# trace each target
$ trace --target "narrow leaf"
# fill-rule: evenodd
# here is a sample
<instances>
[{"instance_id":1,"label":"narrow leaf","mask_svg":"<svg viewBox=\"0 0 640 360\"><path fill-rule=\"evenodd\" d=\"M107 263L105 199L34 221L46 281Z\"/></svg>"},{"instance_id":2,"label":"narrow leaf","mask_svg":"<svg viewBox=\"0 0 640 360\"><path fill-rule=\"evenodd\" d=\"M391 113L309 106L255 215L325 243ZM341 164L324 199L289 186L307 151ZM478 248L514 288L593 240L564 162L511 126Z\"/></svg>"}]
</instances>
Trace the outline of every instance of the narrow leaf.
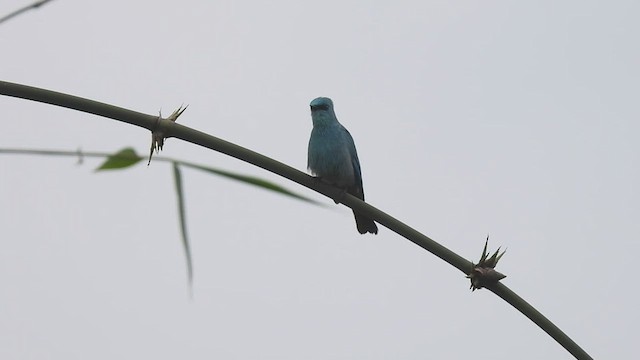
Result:
<instances>
[{"instance_id":1,"label":"narrow leaf","mask_svg":"<svg viewBox=\"0 0 640 360\"><path fill-rule=\"evenodd\" d=\"M125 148L107 157L107 158L95 171L111 170L122 169L132 166L136 164L142 160L142 158L136 154L134 148Z\"/></svg>"},{"instance_id":2,"label":"narrow leaf","mask_svg":"<svg viewBox=\"0 0 640 360\"><path fill-rule=\"evenodd\" d=\"M186 219L184 201L184 194L182 184L181 172L178 163L172 161L175 187L178 206L178 210L181 233L183 247L186 260L188 281L190 290L192 291L193 277L193 271L191 251L187 234Z\"/></svg>"},{"instance_id":3,"label":"narrow leaf","mask_svg":"<svg viewBox=\"0 0 640 360\"><path fill-rule=\"evenodd\" d=\"M323 206L323 204L311 199L293 192L279 185L264 179L252 176L244 175L209 167L207 167L191 163L181 162L182 165L221 176L265 189L271 191L316 205Z\"/></svg>"}]
</instances>

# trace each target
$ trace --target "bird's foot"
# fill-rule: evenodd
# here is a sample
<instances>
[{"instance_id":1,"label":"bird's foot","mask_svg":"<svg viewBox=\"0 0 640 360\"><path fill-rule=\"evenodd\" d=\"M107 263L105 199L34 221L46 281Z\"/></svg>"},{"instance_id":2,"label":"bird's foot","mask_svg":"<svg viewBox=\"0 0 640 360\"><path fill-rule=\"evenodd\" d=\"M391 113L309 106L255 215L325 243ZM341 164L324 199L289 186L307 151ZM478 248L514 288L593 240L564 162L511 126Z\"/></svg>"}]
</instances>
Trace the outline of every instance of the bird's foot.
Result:
<instances>
[{"instance_id":1,"label":"bird's foot","mask_svg":"<svg viewBox=\"0 0 640 360\"><path fill-rule=\"evenodd\" d=\"M347 193L347 189L345 188L335 188L340 191L336 193L334 197L333 195L332 198L336 204L342 203Z\"/></svg>"},{"instance_id":2,"label":"bird's foot","mask_svg":"<svg viewBox=\"0 0 640 360\"><path fill-rule=\"evenodd\" d=\"M333 201L337 204L341 203L345 197L348 189L339 187L336 184L329 181L323 178L316 176L314 178L316 182L320 182L324 184L329 185L333 188L331 194L329 194Z\"/></svg>"}]
</instances>

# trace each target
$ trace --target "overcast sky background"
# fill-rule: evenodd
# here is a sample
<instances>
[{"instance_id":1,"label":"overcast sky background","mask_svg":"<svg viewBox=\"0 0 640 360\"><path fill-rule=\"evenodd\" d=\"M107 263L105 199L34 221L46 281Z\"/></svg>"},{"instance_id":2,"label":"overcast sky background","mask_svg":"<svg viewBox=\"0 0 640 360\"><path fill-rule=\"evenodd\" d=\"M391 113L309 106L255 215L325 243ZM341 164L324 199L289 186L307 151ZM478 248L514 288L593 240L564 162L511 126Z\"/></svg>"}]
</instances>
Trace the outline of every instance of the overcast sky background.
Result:
<instances>
[{"instance_id":1,"label":"overcast sky background","mask_svg":"<svg viewBox=\"0 0 640 360\"><path fill-rule=\"evenodd\" d=\"M350 130L358 148L367 200L470 260L477 260L488 232L491 246L509 249L498 268L508 276L503 282L547 316L596 359L637 359L640 296L636 284L640 229L639 65L640 2L636 1L332 1L103 1L57 0L0 25L0 79L60 91L151 114L189 104L179 122L254 150L304 171L311 121L308 104L316 96L332 97L339 120ZM332 206L320 208L224 179L187 170L183 174L195 269L194 301L189 298L170 167L160 161L121 172L93 173L100 161L87 158L80 167L75 159L0 155L0 359L572 359L568 353L524 316L486 290L471 292L462 273L382 226L377 236L359 236L350 210L305 188L238 160L170 138L161 154L266 178ZM0 97L1 116L0 147L112 151L131 145L145 155L151 138L146 130L112 120L15 98ZM1 1L2 16L31 2Z\"/></svg>"}]
</instances>

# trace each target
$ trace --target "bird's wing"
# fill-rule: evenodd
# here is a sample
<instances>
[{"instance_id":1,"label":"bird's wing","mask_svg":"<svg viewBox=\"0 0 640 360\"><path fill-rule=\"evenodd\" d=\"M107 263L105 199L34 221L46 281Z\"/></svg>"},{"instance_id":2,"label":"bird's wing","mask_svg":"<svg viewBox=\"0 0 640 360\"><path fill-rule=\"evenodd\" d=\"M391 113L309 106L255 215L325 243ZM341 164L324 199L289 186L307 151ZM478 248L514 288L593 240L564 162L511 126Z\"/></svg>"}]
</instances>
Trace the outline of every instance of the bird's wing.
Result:
<instances>
[{"instance_id":1,"label":"bird's wing","mask_svg":"<svg viewBox=\"0 0 640 360\"><path fill-rule=\"evenodd\" d=\"M350 193L355 196L364 201L364 196L362 180L361 170L359 161L354 141L351 135L347 129L343 127L346 140L346 144L347 143L354 175L354 185L348 189Z\"/></svg>"}]
</instances>

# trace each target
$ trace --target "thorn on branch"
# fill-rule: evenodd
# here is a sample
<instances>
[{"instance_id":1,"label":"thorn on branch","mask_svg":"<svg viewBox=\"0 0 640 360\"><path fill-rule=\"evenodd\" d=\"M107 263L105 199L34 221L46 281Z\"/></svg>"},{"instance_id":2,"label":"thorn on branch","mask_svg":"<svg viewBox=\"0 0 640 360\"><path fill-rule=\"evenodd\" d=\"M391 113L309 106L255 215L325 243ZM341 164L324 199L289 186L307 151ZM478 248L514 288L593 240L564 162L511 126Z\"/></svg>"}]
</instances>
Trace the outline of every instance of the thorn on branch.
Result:
<instances>
[{"instance_id":1,"label":"thorn on branch","mask_svg":"<svg viewBox=\"0 0 640 360\"><path fill-rule=\"evenodd\" d=\"M177 109L166 119L162 118L161 112L159 112L155 127L152 131L152 139L149 158L148 163L149 167L154 151L159 153L163 148L165 138L165 133L163 123L166 123L168 121L172 122L176 122L178 117L187 109L188 105L183 107L182 105Z\"/></svg>"},{"instance_id":2,"label":"thorn on branch","mask_svg":"<svg viewBox=\"0 0 640 360\"><path fill-rule=\"evenodd\" d=\"M500 259L505 254L506 250L501 253L499 248L490 256L488 256L487 249L489 235L487 237L484 248L480 260L478 264L472 264L471 272L467 276L471 282L470 290L474 291L494 284L507 276L499 272L494 269Z\"/></svg>"}]
</instances>

